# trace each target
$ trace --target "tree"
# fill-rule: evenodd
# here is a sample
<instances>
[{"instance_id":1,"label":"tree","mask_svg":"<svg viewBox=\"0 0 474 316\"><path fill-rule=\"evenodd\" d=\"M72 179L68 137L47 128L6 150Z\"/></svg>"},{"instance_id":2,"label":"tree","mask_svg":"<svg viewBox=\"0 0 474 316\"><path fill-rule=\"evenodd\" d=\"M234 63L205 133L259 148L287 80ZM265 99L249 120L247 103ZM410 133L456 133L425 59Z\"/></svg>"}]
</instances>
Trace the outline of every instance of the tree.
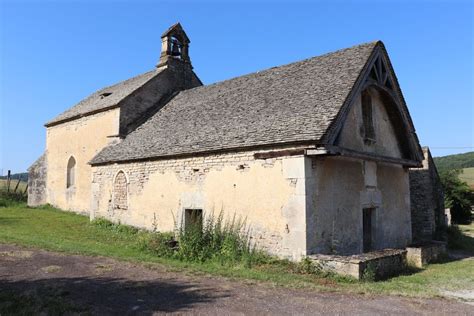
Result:
<instances>
[{"instance_id":1,"label":"tree","mask_svg":"<svg viewBox=\"0 0 474 316\"><path fill-rule=\"evenodd\" d=\"M440 178L445 194L445 207L450 208L451 210L452 222L459 224L467 224L471 222L471 215L472 195L469 187L466 183L459 179L459 175L463 170L454 169L441 172Z\"/></svg>"}]
</instances>

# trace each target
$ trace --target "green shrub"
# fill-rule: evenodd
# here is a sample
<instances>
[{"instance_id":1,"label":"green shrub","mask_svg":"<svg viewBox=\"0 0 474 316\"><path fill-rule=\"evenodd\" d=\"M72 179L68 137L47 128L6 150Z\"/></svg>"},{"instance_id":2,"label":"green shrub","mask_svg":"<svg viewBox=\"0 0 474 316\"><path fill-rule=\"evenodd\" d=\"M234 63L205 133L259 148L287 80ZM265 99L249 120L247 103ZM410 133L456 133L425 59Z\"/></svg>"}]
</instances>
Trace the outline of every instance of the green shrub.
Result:
<instances>
[{"instance_id":1,"label":"green shrub","mask_svg":"<svg viewBox=\"0 0 474 316\"><path fill-rule=\"evenodd\" d=\"M372 282L376 280L377 265L373 262L369 262L366 267L361 278L363 280L361 281Z\"/></svg>"},{"instance_id":2,"label":"green shrub","mask_svg":"<svg viewBox=\"0 0 474 316\"><path fill-rule=\"evenodd\" d=\"M152 233L146 232L140 232L137 237L137 243L140 250L146 251L162 257L173 257L177 246L177 242L174 237L173 233L164 233L156 232Z\"/></svg>"},{"instance_id":3,"label":"green shrub","mask_svg":"<svg viewBox=\"0 0 474 316\"><path fill-rule=\"evenodd\" d=\"M445 194L445 207L451 209L452 221L457 224L469 224L471 221L471 205L474 203L473 196L469 187L466 182L462 181L459 177L463 170L449 170L440 173L440 178Z\"/></svg>"},{"instance_id":4,"label":"green shrub","mask_svg":"<svg viewBox=\"0 0 474 316\"><path fill-rule=\"evenodd\" d=\"M297 265L296 268L296 272L300 274L319 274L323 271L320 265L316 264L308 258L306 257L300 261Z\"/></svg>"}]
</instances>

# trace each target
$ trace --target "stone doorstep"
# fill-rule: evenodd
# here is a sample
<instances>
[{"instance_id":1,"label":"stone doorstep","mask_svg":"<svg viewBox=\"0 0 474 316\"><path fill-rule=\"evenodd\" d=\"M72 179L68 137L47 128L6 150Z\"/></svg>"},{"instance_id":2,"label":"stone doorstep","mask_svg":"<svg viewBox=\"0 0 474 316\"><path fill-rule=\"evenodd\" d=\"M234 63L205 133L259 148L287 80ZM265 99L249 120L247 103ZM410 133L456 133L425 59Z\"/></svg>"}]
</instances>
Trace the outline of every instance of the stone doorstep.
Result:
<instances>
[{"instance_id":1,"label":"stone doorstep","mask_svg":"<svg viewBox=\"0 0 474 316\"><path fill-rule=\"evenodd\" d=\"M424 243L407 247L407 258L408 262L416 267L421 268L427 264L433 262L437 261L441 256L447 253L446 246L446 242L438 241L429 241Z\"/></svg>"},{"instance_id":2,"label":"stone doorstep","mask_svg":"<svg viewBox=\"0 0 474 316\"><path fill-rule=\"evenodd\" d=\"M398 274L406 268L407 256L407 250L403 249L386 249L382 250L348 256L315 254L309 255L308 258L321 266L323 270L330 271L342 275L351 276L357 279L361 279L368 268L373 264L376 267L375 276L381 278Z\"/></svg>"}]
</instances>

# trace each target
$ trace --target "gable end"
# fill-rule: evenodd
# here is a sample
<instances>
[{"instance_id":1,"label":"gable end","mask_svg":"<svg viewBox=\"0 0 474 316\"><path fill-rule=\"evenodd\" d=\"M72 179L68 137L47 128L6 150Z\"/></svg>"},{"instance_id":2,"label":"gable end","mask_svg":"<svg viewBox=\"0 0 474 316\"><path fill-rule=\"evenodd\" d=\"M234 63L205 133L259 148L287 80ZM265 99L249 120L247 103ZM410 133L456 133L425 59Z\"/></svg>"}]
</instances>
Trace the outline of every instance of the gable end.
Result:
<instances>
[{"instance_id":1,"label":"gable end","mask_svg":"<svg viewBox=\"0 0 474 316\"><path fill-rule=\"evenodd\" d=\"M336 145L337 141L350 110L358 97L367 89L376 89L382 97L388 113L392 122L396 127L395 131L397 138L401 141L400 145L404 159L419 163L423 160L423 156L415 130L407 107L384 45L379 41L373 51L347 98L344 103L336 118L329 127L322 139L321 145L325 146L329 145L332 146Z\"/></svg>"}]
</instances>

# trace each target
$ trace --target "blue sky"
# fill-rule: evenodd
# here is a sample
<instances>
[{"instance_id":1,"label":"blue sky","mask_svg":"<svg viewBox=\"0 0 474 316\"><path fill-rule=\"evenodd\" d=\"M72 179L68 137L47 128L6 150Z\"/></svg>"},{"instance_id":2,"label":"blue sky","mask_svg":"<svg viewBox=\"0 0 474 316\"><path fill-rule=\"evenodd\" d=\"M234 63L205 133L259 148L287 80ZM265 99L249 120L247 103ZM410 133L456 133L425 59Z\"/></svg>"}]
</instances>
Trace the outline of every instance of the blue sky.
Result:
<instances>
[{"instance_id":1,"label":"blue sky","mask_svg":"<svg viewBox=\"0 0 474 316\"><path fill-rule=\"evenodd\" d=\"M0 0L0 172L11 168L13 172L24 171L43 152L45 145L45 122L100 88L152 69L157 62L160 51L160 35L171 24L180 21L191 39L190 53L195 70L205 84L318 55L364 42L381 39L386 45L422 144L431 146L435 156L474 150L473 111L473 1L315 1L311 2L285 1L200 2L182 1L169 2L147 1L18 1Z\"/></svg>"}]
</instances>

